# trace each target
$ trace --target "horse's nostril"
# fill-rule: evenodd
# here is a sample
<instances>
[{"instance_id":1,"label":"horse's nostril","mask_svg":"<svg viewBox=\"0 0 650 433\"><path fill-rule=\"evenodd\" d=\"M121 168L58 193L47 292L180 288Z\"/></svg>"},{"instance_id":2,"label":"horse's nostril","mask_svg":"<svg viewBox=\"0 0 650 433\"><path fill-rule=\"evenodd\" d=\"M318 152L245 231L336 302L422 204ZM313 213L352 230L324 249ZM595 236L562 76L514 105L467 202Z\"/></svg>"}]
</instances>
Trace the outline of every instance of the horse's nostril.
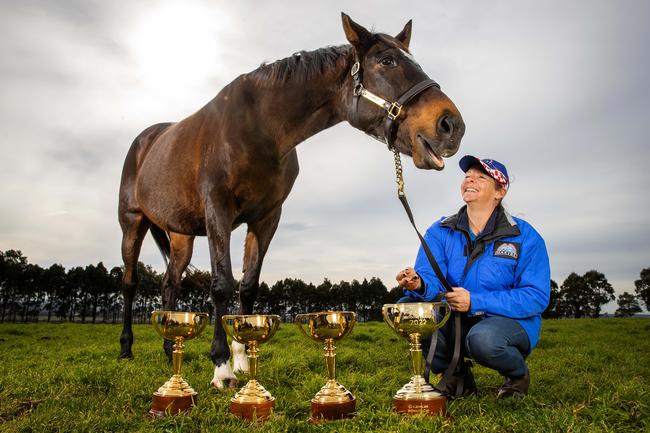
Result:
<instances>
[{"instance_id":1,"label":"horse's nostril","mask_svg":"<svg viewBox=\"0 0 650 433\"><path fill-rule=\"evenodd\" d=\"M439 135L443 137L448 138L453 134L453 128L454 130L453 124L451 120L448 115L444 115L439 119L437 127Z\"/></svg>"}]
</instances>

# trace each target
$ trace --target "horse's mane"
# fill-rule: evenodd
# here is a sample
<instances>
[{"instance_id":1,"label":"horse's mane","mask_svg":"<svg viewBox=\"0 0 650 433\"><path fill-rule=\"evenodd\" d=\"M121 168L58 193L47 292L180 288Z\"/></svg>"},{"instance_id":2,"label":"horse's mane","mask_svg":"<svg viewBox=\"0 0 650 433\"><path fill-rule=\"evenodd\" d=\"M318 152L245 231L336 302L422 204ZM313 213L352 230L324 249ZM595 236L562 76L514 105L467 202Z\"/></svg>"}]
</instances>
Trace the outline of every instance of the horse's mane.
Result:
<instances>
[{"instance_id":1,"label":"horse's mane","mask_svg":"<svg viewBox=\"0 0 650 433\"><path fill-rule=\"evenodd\" d=\"M352 49L351 45L341 45L343 46L326 47L318 49L314 51L300 51L295 53L291 56L274 62L270 64L263 64L257 69L249 73L248 76L254 79L257 84L262 85L269 85L286 83L290 80L299 83L303 83L315 77L336 69L337 62L342 56L346 56L351 53Z\"/></svg>"}]
</instances>

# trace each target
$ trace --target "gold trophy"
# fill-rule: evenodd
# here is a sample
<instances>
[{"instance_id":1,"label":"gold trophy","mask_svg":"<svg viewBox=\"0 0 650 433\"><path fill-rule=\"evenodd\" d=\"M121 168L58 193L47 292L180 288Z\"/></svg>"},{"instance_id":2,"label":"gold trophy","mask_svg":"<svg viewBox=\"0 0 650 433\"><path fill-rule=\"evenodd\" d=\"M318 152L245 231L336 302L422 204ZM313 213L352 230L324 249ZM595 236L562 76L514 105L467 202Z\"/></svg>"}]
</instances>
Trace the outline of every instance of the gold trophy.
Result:
<instances>
[{"instance_id":1,"label":"gold trophy","mask_svg":"<svg viewBox=\"0 0 650 433\"><path fill-rule=\"evenodd\" d=\"M174 341L172 357L173 369L173 376L153 394L152 405L150 413L155 416L175 415L180 413L189 411L196 403L197 393L181 376L181 372L184 353L184 340L195 338L200 334L209 322L208 314L204 313L169 311L153 311L151 318L152 324L157 332L165 339Z\"/></svg>"},{"instance_id":2,"label":"gold trophy","mask_svg":"<svg viewBox=\"0 0 650 433\"><path fill-rule=\"evenodd\" d=\"M328 374L328 380L311 401L312 416L310 421L318 422L324 419L329 420L351 418L355 409L355 397L342 385L335 380L335 370L336 348L333 343L347 336L352 330L356 321L356 313L344 311L342 312L321 312L297 315L295 320L302 333L318 342L324 342L325 357ZM307 331L302 327L307 324Z\"/></svg>"},{"instance_id":3,"label":"gold trophy","mask_svg":"<svg viewBox=\"0 0 650 433\"><path fill-rule=\"evenodd\" d=\"M239 343L248 345L247 353L248 357L250 380L231 400L230 410L234 415L251 420L264 420L272 415L275 399L257 380L258 368L258 345L270 339L278 329L280 322L280 317L276 315L224 315L222 319L223 328L230 337Z\"/></svg>"},{"instance_id":4,"label":"gold trophy","mask_svg":"<svg viewBox=\"0 0 650 433\"><path fill-rule=\"evenodd\" d=\"M444 325L450 316L450 309L446 303L436 302L432 303L409 303L385 304L382 309L383 319L396 332L410 341L410 365L413 376L410 381L399 390L393 398L395 410L400 413L409 415L420 414L437 415L446 413L446 397L434 389L432 385L426 382L423 377L424 367L424 360L421 347L421 339L430 336L436 338L435 332ZM445 315L441 314L441 309L446 309Z\"/></svg>"}]
</instances>

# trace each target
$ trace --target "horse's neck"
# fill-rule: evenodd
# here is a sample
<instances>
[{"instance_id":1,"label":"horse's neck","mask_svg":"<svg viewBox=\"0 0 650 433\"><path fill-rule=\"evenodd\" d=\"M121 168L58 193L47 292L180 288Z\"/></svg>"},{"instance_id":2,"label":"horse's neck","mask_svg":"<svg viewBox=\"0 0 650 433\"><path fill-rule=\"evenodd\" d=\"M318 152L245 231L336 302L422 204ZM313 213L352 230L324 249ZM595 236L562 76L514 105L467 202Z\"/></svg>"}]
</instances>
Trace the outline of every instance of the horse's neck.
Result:
<instances>
[{"instance_id":1,"label":"horse's neck","mask_svg":"<svg viewBox=\"0 0 650 433\"><path fill-rule=\"evenodd\" d=\"M346 119L352 94L351 82L349 75L350 61L346 58L341 58L337 70L332 70L304 83L295 83L289 82L275 85L265 91L269 98L278 101L277 106L271 105L271 109L266 112L261 122L268 135L274 138L274 144L279 155L285 155L301 142L323 130L336 124Z\"/></svg>"}]
</instances>

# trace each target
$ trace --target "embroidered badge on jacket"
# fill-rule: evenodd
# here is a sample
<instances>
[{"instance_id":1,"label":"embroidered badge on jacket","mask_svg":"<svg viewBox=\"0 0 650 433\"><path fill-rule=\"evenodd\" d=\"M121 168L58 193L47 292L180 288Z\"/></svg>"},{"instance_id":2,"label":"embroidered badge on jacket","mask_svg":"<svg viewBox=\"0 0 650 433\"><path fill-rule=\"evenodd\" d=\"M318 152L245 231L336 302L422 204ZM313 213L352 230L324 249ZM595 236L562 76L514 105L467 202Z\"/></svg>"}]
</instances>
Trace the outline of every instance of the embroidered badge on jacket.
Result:
<instances>
[{"instance_id":1,"label":"embroidered badge on jacket","mask_svg":"<svg viewBox=\"0 0 650 433\"><path fill-rule=\"evenodd\" d=\"M521 244L514 242L510 242L496 241L494 247L494 251L493 255L496 257L511 258L509 259L517 260L520 254Z\"/></svg>"}]
</instances>

